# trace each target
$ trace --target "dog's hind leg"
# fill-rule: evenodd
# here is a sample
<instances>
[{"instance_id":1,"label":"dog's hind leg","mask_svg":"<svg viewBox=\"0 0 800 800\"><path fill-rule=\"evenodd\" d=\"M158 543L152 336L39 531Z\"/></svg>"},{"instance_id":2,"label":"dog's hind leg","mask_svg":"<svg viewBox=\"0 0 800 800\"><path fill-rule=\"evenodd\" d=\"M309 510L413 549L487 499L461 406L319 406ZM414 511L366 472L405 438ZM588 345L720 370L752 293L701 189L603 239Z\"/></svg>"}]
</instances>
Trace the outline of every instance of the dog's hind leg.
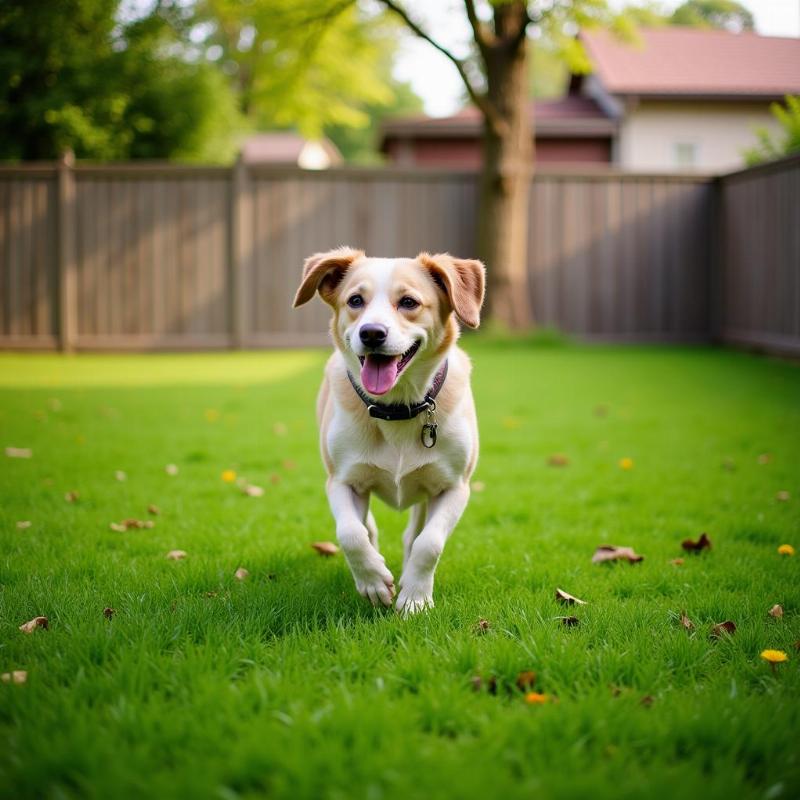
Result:
<instances>
[{"instance_id":1,"label":"dog's hind leg","mask_svg":"<svg viewBox=\"0 0 800 800\"><path fill-rule=\"evenodd\" d=\"M403 558L403 566L405 567L411 552L414 541L423 529L427 512L427 503L423 501L411 507L408 522L402 538L404 555Z\"/></svg>"}]
</instances>

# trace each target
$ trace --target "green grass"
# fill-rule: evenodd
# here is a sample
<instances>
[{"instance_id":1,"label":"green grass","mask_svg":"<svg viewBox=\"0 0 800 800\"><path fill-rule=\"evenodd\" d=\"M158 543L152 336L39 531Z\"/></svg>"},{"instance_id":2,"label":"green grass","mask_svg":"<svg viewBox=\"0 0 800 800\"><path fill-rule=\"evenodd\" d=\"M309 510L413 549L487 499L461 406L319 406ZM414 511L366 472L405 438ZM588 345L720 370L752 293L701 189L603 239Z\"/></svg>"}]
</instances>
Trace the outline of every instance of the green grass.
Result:
<instances>
[{"instance_id":1,"label":"green grass","mask_svg":"<svg viewBox=\"0 0 800 800\"><path fill-rule=\"evenodd\" d=\"M31 460L0 457L0 671L27 669L26 685L0 684L0 794L5 797L312 798L626 798L631 797L792 798L800 786L800 558L777 555L782 542L800 548L800 369L794 365L714 350L502 345L470 340L483 449L476 479L483 481L439 564L434 611L408 621L370 606L356 594L342 557L323 559L308 543L333 538L316 441L314 403L324 352L159 356L0 356L0 445L33 448ZM404 515L377 506L383 552L397 577ZM601 543L632 545L646 557L640 565L592 565L592 552ZM536 690L558 697L558 703L530 706L512 686L520 670L537 672ZM554 618L567 612L552 597L557 586L590 602L576 611L581 625L567 629ZM681 540L707 530L714 548L675 567ZM153 529L115 533L108 523L146 515L148 503L162 507ZM219 475L229 468L266 489L263 498L247 497ZM765 647L785 650L791 659L774 674L758 655ZM710 625L730 618L738 627L734 636L711 642ZM26 635L16 628L39 613L48 616L51 629ZM497 679L497 694L472 689L475 675ZM545 461L555 451L569 455L569 467L550 468ZM698 627L689 635L677 622L684 609ZM184 562L164 558L175 547L189 552ZM473 633L479 617L491 621L486 636ZM775 602L785 607L782 620L766 614ZM244 583L232 576L239 565L252 573ZM635 460L632 471L618 468L622 456Z\"/></svg>"}]
</instances>

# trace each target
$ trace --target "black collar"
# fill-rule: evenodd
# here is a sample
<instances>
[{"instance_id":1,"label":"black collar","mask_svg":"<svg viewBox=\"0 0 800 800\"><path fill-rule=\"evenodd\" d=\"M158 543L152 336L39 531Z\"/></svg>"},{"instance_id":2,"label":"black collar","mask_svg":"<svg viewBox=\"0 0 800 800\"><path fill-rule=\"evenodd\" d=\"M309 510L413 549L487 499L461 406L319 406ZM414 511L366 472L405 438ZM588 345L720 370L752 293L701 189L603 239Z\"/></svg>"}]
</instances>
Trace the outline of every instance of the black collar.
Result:
<instances>
[{"instance_id":1,"label":"black collar","mask_svg":"<svg viewBox=\"0 0 800 800\"><path fill-rule=\"evenodd\" d=\"M446 379L448 368L448 363L446 359L443 365L436 374L430 388L421 402L409 405L401 404L382 404L372 399L357 383L348 369L347 374L351 384L356 393L366 406L371 417L388 421L409 420L414 418L424 411L428 410L433 411L435 407L434 399L440 391Z\"/></svg>"}]
</instances>

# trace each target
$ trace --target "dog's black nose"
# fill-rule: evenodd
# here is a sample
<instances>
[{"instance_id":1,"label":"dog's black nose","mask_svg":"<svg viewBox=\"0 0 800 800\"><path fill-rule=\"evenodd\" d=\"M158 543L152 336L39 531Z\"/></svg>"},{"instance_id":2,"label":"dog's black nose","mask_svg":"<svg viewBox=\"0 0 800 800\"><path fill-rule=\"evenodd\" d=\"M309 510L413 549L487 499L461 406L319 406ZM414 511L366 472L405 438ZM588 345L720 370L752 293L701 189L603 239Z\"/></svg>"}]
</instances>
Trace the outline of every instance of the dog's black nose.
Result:
<instances>
[{"instance_id":1,"label":"dog's black nose","mask_svg":"<svg viewBox=\"0 0 800 800\"><path fill-rule=\"evenodd\" d=\"M387 327L381 324L372 323L368 323L361 326L359 336L363 344L368 347L378 347L384 344L386 340L388 332Z\"/></svg>"}]
</instances>

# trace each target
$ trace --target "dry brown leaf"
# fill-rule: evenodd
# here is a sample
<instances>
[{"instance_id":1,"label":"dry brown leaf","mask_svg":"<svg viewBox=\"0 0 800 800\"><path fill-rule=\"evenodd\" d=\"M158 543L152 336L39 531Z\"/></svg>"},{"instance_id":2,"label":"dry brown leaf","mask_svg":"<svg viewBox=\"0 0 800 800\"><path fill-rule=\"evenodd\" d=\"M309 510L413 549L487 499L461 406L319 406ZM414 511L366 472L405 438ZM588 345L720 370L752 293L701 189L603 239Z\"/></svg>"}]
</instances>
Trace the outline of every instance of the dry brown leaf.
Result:
<instances>
[{"instance_id":1,"label":"dry brown leaf","mask_svg":"<svg viewBox=\"0 0 800 800\"><path fill-rule=\"evenodd\" d=\"M782 606L776 603L768 612L772 617L777 618L781 618L784 613Z\"/></svg>"},{"instance_id":2,"label":"dry brown leaf","mask_svg":"<svg viewBox=\"0 0 800 800\"><path fill-rule=\"evenodd\" d=\"M681 566L685 563L683 558L675 558L670 561L670 564L674 566Z\"/></svg>"},{"instance_id":3,"label":"dry brown leaf","mask_svg":"<svg viewBox=\"0 0 800 800\"><path fill-rule=\"evenodd\" d=\"M296 462L291 459L283 459L282 464L283 468L289 471L296 469Z\"/></svg>"},{"instance_id":4,"label":"dry brown leaf","mask_svg":"<svg viewBox=\"0 0 800 800\"><path fill-rule=\"evenodd\" d=\"M260 497L264 495L264 490L262 487L250 484L245 484L242 489L243 493L248 496L255 497Z\"/></svg>"},{"instance_id":5,"label":"dry brown leaf","mask_svg":"<svg viewBox=\"0 0 800 800\"><path fill-rule=\"evenodd\" d=\"M67 502L72 503L76 502L80 497L79 491L74 491L65 492L64 498Z\"/></svg>"},{"instance_id":6,"label":"dry brown leaf","mask_svg":"<svg viewBox=\"0 0 800 800\"><path fill-rule=\"evenodd\" d=\"M576 604L581 605L585 605L588 603L570 594L559 588L557 588L555 592L555 598L557 601L567 605L572 605Z\"/></svg>"},{"instance_id":7,"label":"dry brown leaf","mask_svg":"<svg viewBox=\"0 0 800 800\"><path fill-rule=\"evenodd\" d=\"M758 456L757 460L759 464L764 465L770 463L772 459L772 455L768 453L763 453Z\"/></svg>"},{"instance_id":8,"label":"dry brown leaf","mask_svg":"<svg viewBox=\"0 0 800 800\"><path fill-rule=\"evenodd\" d=\"M651 707L654 702L654 697L650 695L646 695L640 699L640 705L647 707Z\"/></svg>"},{"instance_id":9,"label":"dry brown leaf","mask_svg":"<svg viewBox=\"0 0 800 800\"><path fill-rule=\"evenodd\" d=\"M151 520L141 520L134 518L127 518L118 523L112 522L109 527L116 532L124 532L133 529L152 529L155 523Z\"/></svg>"},{"instance_id":10,"label":"dry brown leaf","mask_svg":"<svg viewBox=\"0 0 800 800\"><path fill-rule=\"evenodd\" d=\"M317 551L320 555L327 556L333 556L339 552L339 548L334 543L325 541L311 543L311 547Z\"/></svg>"},{"instance_id":11,"label":"dry brown leaf","mask_svg":"<svg viewBox=\"0 0 800 800\"><path fill-rule=\"evenodd\" d=\"M49 626L48 618L44 616L36 616L31 620L19 626L19 630L27 634L33 633L37 628L41 628L47 630Z\"/></svg>"},{"instance_id":12,"label":"dry brown leaf","mask_svg":"<svg viewBox=\"0 0 800 800\"><path fill-rule=\"evenodd\" d=\"M235 571L234 576L238 581L244 581L248 578L250 574L248 570L242 567L240 567Z\"/></svg>"},{"instance_id":13,"label":"dry brown leaf","mask_svg":"<svg viewBox=\"0 0 800 800\"><path fill-rule=\"evenodd\" d=\"M561 616L554 618L562 622L561 623L565 626L570 627L574 627L579 625L579 619L574 616Z\"/></svg>"},{"instance_id":14,"label":"dry brown leaf","mask_svg":"<svg viewBox=\"0 0 800 800\"><path fill-rule=\"evenodd\" d=\"M527 670L519 673L516 679L516 684L517 688L524 692L530 691L533 687L536 681L537 676L534 671Z\"/></svg>"},{"instance_id":15,"label":"dry brown leaf","mask_svg":"<svg viewBox=\"0 0 800 800\"><path fill-rule=\"evenodd\" d=\"M16 670L0 674L0 680L4 683L8 683L20 685L26 683L28 674L26 670Z\"/></svg>"},{"instance_id":16,"label":"dry brown leaf","mask_svg":"<svg viewBox=\"0 0 800 800\"><path fill-rule=\"evenodd\" d=\"M681 543L682 548L687 551L699 552L705 549L711 549L712 544L706 533L704 531L696 541L687 538Z\"/></svg>"},{"instance_id":17,"label":"dry brown leaf","mask_svg":"<svg viewBox=\"0 0 800 800\"><path fill-rule=\"evenodd\" d=\"M187 557L187 553L186 551L175 549L177 550L172 550L167 553L166 558L172 560L181 560Z\"/></svg>"},{"instance_id":18,"label":"dry brown leaf","mask_svg":"<svg viewBox=\"0 0 800 800\"><path fill-rule=\"evenodd\" d=\"M29 459L32 457L32 450L29 448L7 447L5 449L5 455L10 458Z\"/></svg>"},{"instance_id":19,"label":"dry brown leaf","mask_svg":"<svg viewBox=\"0 0 800 800\"><path fill-rule=\"evenodd\" d=\"M780 502L785 502L789 501L791 496L789 492L785 490L782 490L776 493L776 499Z\"/></svg>"},{"instance_id":20,"label":"dry brown leaf","mask_svg":"<svg viewBox=\"0 0 800 800\"><path fill-rule=\"evenodd\" d=\"M688 631L694 631L695 627L694 623L689 619L685 612L681 612L680 619L681 626Z\"/></svg>"},{"instance_id":21,"label":"dry brown leaf","mask_svg":"<svg viewBox=\"0 0 800 800\"><path fill-rule=\"evenodd\" d=\"M165 465L165 472L170 476L175 476L178 474L179 470L178 466L172 463Z\"/></svg>"},{"instance_id":22,"label":"dry brown leaf","mask_svg":"<svg viewBox=\"0 0 800 800\"><path fill-rule=\"evenodd\" d=\"M733 635L736 630L736 624L729 620L714 625L711 630L710 637L718 639L726 635Z\"/></svg>"},{"instance_id":23,"label":"dry brown leaf","mask_svg":"<svg viewBox=\"0 0 800 800\"><path fill-rule=\"evenodd\" d=\"M149 504L147 508L148 513L152 515L160 515L161 511L159 507L154 504Z\"/></svg>"},{"instance_id":24,"label":"dry brown leaf","mask_svg":"<svg viewBox=\"0 0 800 800\"><path fill-rule=\"evenodd\" d=\"M17 521L16 524L17 529L22 530L30 528L32 524L30 520L24 520L20 521Z\"/></svg>"},{"instance_id":25,"label":"dry brown leaf","mask_svg":"<svg viewBox=\"0 0 800 800\"><path fill-rule=\"evenodd\" d=\"M491 627L490 622L486 619L481 618L474 626L473 630L476 634L481 635L487 633Z\"/></svg>"},{"instance_id":26,"label":"dry brown leaf","mask_svg":"<svg viewBox=\"0 0 800 800\"><path fill-rule=\"evenodd\" d=\"M103 614L105 618L110 620L114 615L116 613L114 609L110 607L107 607L103 609Z\"/></svg>"},{"instance_id":27,"label":"dry brown leaf","mask_svg":"<svg viewBox=\"0 0 800 800\"><path fill-rule=\"evenodd\" d=\"M570 461L569 457L562 453L557 453L550 455L547 462L549 466L554 467L563 467L569 465Z\"/></svg>"},{"instance_id":28,"label":"dry brown leaf","mask_svg":"<svg viewBox=\"0 0 800 800\"><path fill-rule=\"evenodd\" d=\"M280 475L276 473L272 473L270 476L270 480L271 484L275 485L279 484L281 480L281 476Z\"/></svg>"},{"instance_id":29,"label":"dry brown leaf","mask_svg":"<svg viewBox=\"0 0 800 800\"><path fill-rule=\"evenodd\" d=\"M597 548L592 558L592 563L599 563L608 561L625 560L631 563L637 563L643 560L644 556L639 555L630 547L623 547L607 545L602 545Z\"/></svg>"}]
</instances>

